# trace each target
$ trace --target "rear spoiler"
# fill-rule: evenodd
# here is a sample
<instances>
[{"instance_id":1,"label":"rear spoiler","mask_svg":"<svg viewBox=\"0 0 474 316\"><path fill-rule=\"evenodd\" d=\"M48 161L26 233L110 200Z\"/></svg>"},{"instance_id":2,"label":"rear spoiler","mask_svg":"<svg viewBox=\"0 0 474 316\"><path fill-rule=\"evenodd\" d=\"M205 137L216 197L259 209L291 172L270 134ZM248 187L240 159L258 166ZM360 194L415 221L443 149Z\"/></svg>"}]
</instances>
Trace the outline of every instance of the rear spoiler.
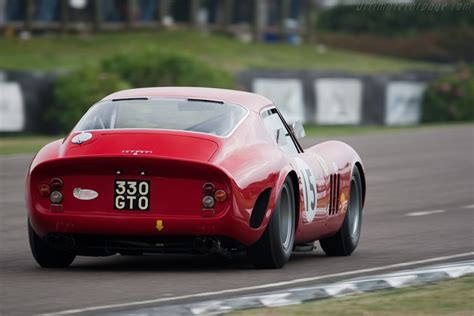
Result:
<instances>
[{"instance_id":1,"label":"rear spoiler","mask_svg":"<svg viewBox=\"0 0 474 316\"><path fill-rule=\"evenodd\" d=\"M118 173L131 176L135 175L139 175L143 172L150 176L171 177L198 178L202 179L207 177L232 178L230 174L224 169L211 163L207 162L177 158L161 157L132 156L128 155L96 155L92 156L67 157L58 158L39 163L31 171L32 176L40 173L48 176L66 174L77 174L114 175Z\"/></svg>"}]
</instances>

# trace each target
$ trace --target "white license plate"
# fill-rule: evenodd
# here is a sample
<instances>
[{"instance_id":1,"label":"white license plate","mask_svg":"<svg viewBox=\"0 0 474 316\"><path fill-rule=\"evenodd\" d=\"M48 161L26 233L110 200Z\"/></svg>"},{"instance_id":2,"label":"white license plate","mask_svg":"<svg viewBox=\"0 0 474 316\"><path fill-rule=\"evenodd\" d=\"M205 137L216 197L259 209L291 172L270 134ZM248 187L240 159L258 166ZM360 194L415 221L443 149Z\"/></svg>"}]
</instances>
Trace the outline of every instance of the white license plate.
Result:
<instances>
[{"instance_id":1,"label":"white license plate","mask_svg":"<svg viewBox=\"0 0 474 316\"><path fill-rule=\"evenodd\" d=\"M114 209L119 210L142 211L146 211L150 209L150 180L120 180L116 179L114 183Z\"/></svg>"}]
</instances>

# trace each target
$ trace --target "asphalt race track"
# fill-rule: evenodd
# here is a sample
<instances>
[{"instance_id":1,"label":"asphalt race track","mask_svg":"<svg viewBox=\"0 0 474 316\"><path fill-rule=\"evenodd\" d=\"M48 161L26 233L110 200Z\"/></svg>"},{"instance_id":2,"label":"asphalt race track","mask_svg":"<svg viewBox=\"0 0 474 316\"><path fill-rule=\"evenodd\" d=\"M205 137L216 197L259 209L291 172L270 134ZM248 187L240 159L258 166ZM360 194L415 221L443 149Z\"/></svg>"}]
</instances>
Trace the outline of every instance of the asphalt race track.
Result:
<instances>
[{"instance_id":1,"label":"asphalt race track","mask_svg":"<svg viewBox=\"0 0 474 316\"><path fill-rule=\"evenodd\" d=\"M339 138L354 147L363 158L367 172L368 192L364 213L362 238L356 252L350 257L326 257L319 248L311 253L294 254L289 264L283 270L255 270L242 258L236 258L230 265L202 256L156 256L138 257L78 258L68 270L48 270L39 268L31 256L27 240L26 217L23 195L23 178L31 156L0 157L1 170L0 233L0 315L27 315L156 299L178 303L173 297L190 295L184 301L199 301L204 297L193 297L193 294L226 290L319 276L319 282L343 278L339 273L441 257L440 262L473 259L473 254L454 258L458 254L474 252L474 125L450 127L425 128L370 135L361 135ZM323 139L309 139L303 142L306 147ZM230 296L236 293L226 292L220 296Z\"/></svg>"}]
</instances>

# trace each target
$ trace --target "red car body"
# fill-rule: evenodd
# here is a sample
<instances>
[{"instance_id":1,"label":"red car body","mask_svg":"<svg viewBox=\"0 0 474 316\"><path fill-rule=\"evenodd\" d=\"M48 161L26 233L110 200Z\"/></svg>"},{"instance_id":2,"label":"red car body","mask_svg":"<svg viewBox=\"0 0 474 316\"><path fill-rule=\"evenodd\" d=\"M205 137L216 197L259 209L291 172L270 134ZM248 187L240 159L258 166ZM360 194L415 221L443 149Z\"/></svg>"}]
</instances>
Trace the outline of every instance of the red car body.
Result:
<instances>
[{"instance_id":1,"label":"red car body","mask_svg":"<svg viewBox=\"0 0 474 316\"><path fill-rule=\"evenodd\" d=\"M271 217L281 188L286 178L290 177L295 188L296 214L295 244L317 240L334 235L340 228L344 220L350 193L350 182L354 168L358 168L362 178L363 191L365 196L364 171L360 157L349 145L336 141L325 142L303 150L294 137L299 153L291 156L280 149L262 123L262 112L275 108L270 100L252 93L220 89L171 87L124 90L108 96L102 100L132 99L146 97L173 98L188 98L237 104L247 109L245 117L227 137L186 131L139 129L93 130L91 139L82 143L73 143L72 139L81 132L73 132L64 139L55 141L43 147L34 158L27 172L25 190L29 219L33 230L41 238L54 235L163 237L168 238L190 236L216 236L230 239L244 246L252 245L261 237ZM149 210L142 212L114 210L114 181L118 178L125 180L148 180L151 188ZM202 208L203 184L212 182L217 190L223 190L227 197L224 202L217 202L212 209ZM49 198L42 196L39 189L42 184L50 184L53 178L61 178L63 199L60 204L52 204ZM98 197L91 199L77 199L72 194L77 187L97 192ZM263 209L257 209L257 200L260 196L265 201Z\"/></svg>"}]
</instances>

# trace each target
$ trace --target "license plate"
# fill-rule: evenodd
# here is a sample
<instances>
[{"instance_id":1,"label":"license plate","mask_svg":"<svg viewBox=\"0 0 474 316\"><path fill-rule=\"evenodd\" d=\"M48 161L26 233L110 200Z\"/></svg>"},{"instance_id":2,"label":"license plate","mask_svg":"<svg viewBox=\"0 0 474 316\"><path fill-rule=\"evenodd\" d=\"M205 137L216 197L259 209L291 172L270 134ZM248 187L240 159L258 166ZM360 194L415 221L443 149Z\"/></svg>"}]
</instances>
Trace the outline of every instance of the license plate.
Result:
<instances>
[{"instance_id":1,"label":"license plate","mask_svg":"<svg viewBox=\"0 0 474 316\"><path fill-rule=\"evenodd\" d=\"M150 180L120 180L116 179L114 185L114 209L119 210L126 210L145 211L149 210L150 206Z\"/></svg>"}]
</instances>

